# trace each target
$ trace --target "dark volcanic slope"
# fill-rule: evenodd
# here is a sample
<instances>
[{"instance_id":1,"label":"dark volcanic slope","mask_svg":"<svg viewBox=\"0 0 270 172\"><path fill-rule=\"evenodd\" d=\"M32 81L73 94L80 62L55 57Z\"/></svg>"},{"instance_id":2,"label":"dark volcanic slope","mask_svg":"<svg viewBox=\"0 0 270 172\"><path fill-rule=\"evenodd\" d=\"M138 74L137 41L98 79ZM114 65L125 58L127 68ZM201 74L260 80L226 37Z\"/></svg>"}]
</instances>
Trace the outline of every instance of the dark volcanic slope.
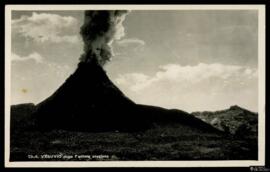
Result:
<instances>
[{"instance_id":1,"label":"dark volcanic slope","mask_svg":"<svg viewBox=\"0 0 270 172\"><path fill-rule=\"evenodd\" d=\"M106 130L106 128L115 128L120 125L124 128L132 124L129 122L136 120L132 115L127 115L127 109L133 109L135 104L130 100L110 81L102 67L93 62L94 63L80 63L77 69L54 94L39 104L37 106L37 110L35 114L38 118L39 125L42 127L47 127L41 125L51 123L50 127L57 127L70 129L74 129L78 128L88 130ZM117 119L122 118L125 123L122 123Z\"/></svg>"},{"instance_id":2,"label":"dark volcanic slope","mask_svg":"<svg viewBox=\"0 0 270 172\"><path fill-rule=\"evenodd\" d=\"M169 110L157 107L141 105L138 105L125 96L110 80L101 66L94 62L89 63L80 63L77 69L55 93L44 101L37 105L37 109L34 116L37 117L38 125L42 128L50 127L51 128L58 128L76 130L99 131L107 131L114 130L131 131L142 130L151 127L153 123L175 122L184 124L203 129L207 129L211 131L217 131L216 129L183 111L177 110ZM46 124L50 123L49 126Z\"/></svg>"}]
</instances>

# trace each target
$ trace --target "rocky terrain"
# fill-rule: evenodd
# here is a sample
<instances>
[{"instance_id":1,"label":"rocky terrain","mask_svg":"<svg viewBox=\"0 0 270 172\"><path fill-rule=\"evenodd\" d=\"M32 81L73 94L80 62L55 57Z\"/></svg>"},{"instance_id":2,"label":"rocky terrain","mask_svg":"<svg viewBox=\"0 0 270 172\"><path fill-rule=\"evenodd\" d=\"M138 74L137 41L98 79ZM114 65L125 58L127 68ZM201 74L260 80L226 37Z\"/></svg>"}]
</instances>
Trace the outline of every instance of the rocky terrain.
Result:
<instances>
[{"instance_id":1,"label":"rocky terrain","mask_svg":"<svg viewBox=\"0 0 270 172\"><path fill-rule=\"evenodd\" d=\"M258 134L258 114L242 108L236 105L233 106L232 105L229 109L213 112L194 112L191 114L220 130L230 134L235 135L238 137L256 137Z\"/></svg>"},{"instance_id":2,"label":"rocky terrain","mask_svg":"<svg viewBox=\"0 0 270 172\"><path fill-rule=\"evenodd\" d=\"M11 111L12 116L11 121L11 161L92 161L101 160L105 161L122 160L253 160L257 159L257 137L240 137L230 134L226 134L221 131L198 127L187 122L188 118L185 118L186 122L180 123L167 122L161 123L153 123L152 127L144 131L128 132L122 132L117 130L113 131L93 132L73 131L61 129L55 129L48 131L43 131L37 130L30 114L35 111L36 107L34 104L23 104L12 106ZM241 133L247 132L246 130Z\"/></svg>"}]
</instances>

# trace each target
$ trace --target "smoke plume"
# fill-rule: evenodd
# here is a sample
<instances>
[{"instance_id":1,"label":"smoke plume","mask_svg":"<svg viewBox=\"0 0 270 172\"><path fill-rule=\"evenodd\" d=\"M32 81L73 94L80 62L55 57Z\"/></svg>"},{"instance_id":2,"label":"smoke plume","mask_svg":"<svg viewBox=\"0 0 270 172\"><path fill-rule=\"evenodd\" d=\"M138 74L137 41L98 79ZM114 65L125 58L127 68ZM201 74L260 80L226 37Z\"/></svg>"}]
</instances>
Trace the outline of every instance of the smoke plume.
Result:
<instances>
[{"instance_id":1,"label":"smoke plume","mask_svg":"<svg viewBox=\"0 0 270 172\"><path fill-rule=\"evenodd\" d=\"M122 24L125 18L129 11L123 10L118 10L116 11L85 11L84 23L81 28L80 32L84 42L84 53L81 57L80 61L87 62L96 59L99 64L103 66L107 61L109 61L114 54L111 45L114 40L118 40L125 35L124 28Z\"/></svg>"}]
</instances>

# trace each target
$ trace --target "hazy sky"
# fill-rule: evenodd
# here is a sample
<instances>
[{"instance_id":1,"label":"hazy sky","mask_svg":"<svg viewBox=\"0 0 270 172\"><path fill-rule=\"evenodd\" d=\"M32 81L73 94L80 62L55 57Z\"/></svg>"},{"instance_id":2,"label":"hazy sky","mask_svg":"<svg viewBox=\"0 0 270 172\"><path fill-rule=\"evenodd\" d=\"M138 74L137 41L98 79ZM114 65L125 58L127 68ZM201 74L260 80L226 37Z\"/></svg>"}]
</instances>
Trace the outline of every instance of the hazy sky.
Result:
<instances>
[{"instance_id":1,"label":"hazy sky","mask_svg":"<svg viewBox=\"0 0 270 172\"><path fill-rule=\"evenodd\" d=\"M125 28L126 35L120 40L113 43L115 56L105 67L110 78L127 96L137 103L155 105L167 108L176 108L188 111L217 110L224 109L235 104L257 112L258 88L258 73L257 69L258 61L258 26L257 11L253 10L246 11L242 10L237 11L227 10L220 11L206 10L186 11L132 11L126 18L123 24ZM83 45L79 33L83 20L83 11L50 11L34 12L12 11L12 68L11 78L12 104L31 102L38 103L53 93L75 69L82 51Z\"/></svg>"}]
</instances>

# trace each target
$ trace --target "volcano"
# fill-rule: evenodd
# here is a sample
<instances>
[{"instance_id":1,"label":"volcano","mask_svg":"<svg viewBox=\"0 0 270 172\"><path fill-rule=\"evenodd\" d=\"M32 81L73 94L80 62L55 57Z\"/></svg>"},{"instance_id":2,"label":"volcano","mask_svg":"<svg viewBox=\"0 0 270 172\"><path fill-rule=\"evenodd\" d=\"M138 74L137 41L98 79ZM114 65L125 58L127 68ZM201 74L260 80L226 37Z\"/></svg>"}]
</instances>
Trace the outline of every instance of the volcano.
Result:
<instances>
[{"instance_id":1,"label":"volcano","mask_svg":"<svg viewBox=\"0 0 270 172\"><path fill-rule=\"evenodd\" d=\"M113 51L111 45L112 42L121 38L124 34L124 28L122 24L128 11L117 11L85 11L84 23L81 27L80 33L83 39L84 45L84 52L81 57L77 69L64 83L55 93L37 105L36 110L33 115L37 127L43 130L56 128L73 130L94 131L111 131L115 130L124 131L140 131L151 127L156 123L173 122L184 123L188 123L194 126L213 131L218 131L217 129L185 112L178 110L172 111L157 107L141 105L137 104L124 95L111 81L108 77L103 67L113 56Z\"/></svg>"},{"instance_id":2,"label":"volcano","mask_svg":"<svg viewBox=\"0 0 270 172\"><path fill-rule=\"evenodd\" d=\"M36 109L32 116L33 116L37 123L37 127L41 129L53 129L58 128L71 130L94 131L112 131L116 130L123 131L141 131L150 128L155 124L168 123L177 123L194 126L194 127L218 132L218 130L204 122L181 110L170 110L159 107L150 106L137 104L131 100L118 88L114 84L108 77L104 69L99 64L97 61L93 60L90 62L80 62L77 69L63 84L56 92L36 106Z\"/></svg>"}]
</instances>

